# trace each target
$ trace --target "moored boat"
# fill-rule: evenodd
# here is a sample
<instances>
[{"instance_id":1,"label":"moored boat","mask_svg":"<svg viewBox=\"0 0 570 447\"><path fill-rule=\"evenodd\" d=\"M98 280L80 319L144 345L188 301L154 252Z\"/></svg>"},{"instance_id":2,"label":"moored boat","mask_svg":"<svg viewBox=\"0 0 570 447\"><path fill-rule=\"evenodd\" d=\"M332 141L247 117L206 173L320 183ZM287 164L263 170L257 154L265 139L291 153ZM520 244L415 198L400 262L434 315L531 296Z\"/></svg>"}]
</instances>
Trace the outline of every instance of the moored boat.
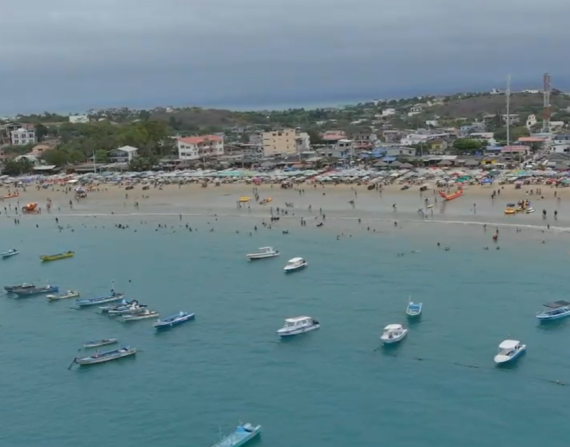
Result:
<instances>
[{"instance_id":1,"label":"moored boat","mask_svg":"<svg viewBox=\"0 0 570 447\"><path fill-rule=\"evenodd\" d=\"M494 362L498 364L502 364L513 361L516 359L526 351L526 345L517 340L504 340L499 346L498 354L494 358Z\"/></svg>"},{"instance_id":2,"label":"moored boat","mask_svg":"<svg viewBox=\"0 0 570 447\"><path fill-rule=\"evenodd\" d=\"M78 299L76 300L76 304L80 307L85 307L117 301L122 300L125 294L113 291L112 291L110 295L96 297L92 298Z\"/></svg>"},{"instance_id":3,"label":"moored boat","mask_svg":"<svg viewBox=\"0 0 570 447\"><path fill-rule=\"evenodd\" d=\"M75 363L82 366L91 365L110 361L115 360L137 354L136 353L138 349L130 347L125 347L101 353L96 353L90 356L75 359Z\"/></svg>"},{"instance_id":4,"label":"moored boat","mask_svg":"<svg viewBox=\"0 0 570 447\"><path fill-rule=\"evenodd\" d=\"M94 348L107 345L113 344L118 342L118 338L104 338L106 339L94 340L85 342L83 345L84 348Z\"/></svg>"},{"instance_id":5,"label":"moored boat","mask_svg":"<svg viewBox=\"0 0 570 447\"><path fill-rule=\"evenodd\" d=\"M51 301L62 300L67 299L76 298L80 296L80 293L76 291L70 290L67 291L67 292L59 294L51 294L47 295L47 299Z\"/></svg>"},{"instance_id":6,"label":"moored boat","mask_svg":"<svg viewBox=\"0 0 570 447\"><path fill-rule=\"evenodd\" d=\"M67 251L69 252L65 252L52 255L44 255L40 256L40 258L42 262L46 262L58 260L73 257L75 252L71 251Z\"/></svg>"},{"instance_id":7,"label":"moored boat","mask_svg":"<svg viewBox=\"0 0 570 447\"><path fill-rule=\"evenodd\" d=\"M287 264L284 268L285 273L288 273L303 269L308 265L307 261L300 257L296 257L289 260Z\"/></svg>"},{"instance_id":8,"label":"moored boat","mask_svg":"<svg viewBox=\"0 0 570 447\"><path fill-rule=\"evenodd\" d=\"M9 293L13 293L18 290L22 290L35 288L36 286L32 283L23 283L19 285L9 286L4 286L5 291Z\"/></svg>"},{"instance_id":9,"label":"moored boat","mask_svg":"<svg viewBox=\"0 0 570 447\"><path fill-rule=\"evenodd\" d=\"M422 311L423 305L422 303L415 303L411 301L407 304L406 313L409 317L415 317L420 316Z\"/></svg>"},{"instance_id":10,"label":"moored boat","mask_svg":"<svg viewBox=\"0 0 570 447\"><path fill-rule=\"evenodd\" d=\"M249 423L238 425L234 432L222 438L219 442L215 443L212 447L239 447L244 445L256 437L260 435L262 426L260 425L255 426Z\"/></svg>"},{"instance_id":11,"label":"moored boat","mask_svg":"<svg viewBox=\"0 0 570 447\"><path fill-rule=\"evenodd\" d=\"M7 251L0 253L1 257L4 259L6 259L19 254L19 251L15 249L11 249Z\"/></svg>"},{"instance_id":12,"label":"moored boat","mask_svg":"<svg viewBox=\"0 0 570 447\"><path fill-rule=\"evenodd\" d=\"M383 332L380 338L383 343L387 344L391 344L396 343L400 341L407 335L408 329L404 328L401 324L390 324L385 327Z\"/></svg>"},{"instance_id":13,"label":"moored boat","mask_svg":"<svg viewBox=\"0 0 570 447\"><path fill-rule=\"evenodd\" d=\"M139 321L141 320L153 318L157 318L159 317L159 313L155 311L147 309L145 309L141 311L136 313L130 314L126 314L122 316L122 321L125 322Z\"/></svg>"},{"instance_id":14,"label":"moored boat","mask_svg":"<svg viewBox=\"0 0 570 447\"><path fill-rule=\"evenodd\" d=\"M279 256L279 251L275 250L271 247L260 247L258 252L256 253L246 254L246 257L250 260L255 260L269 258Z\"/></svg>"},{"instance_id":15,"label":"moored boat","mask_svg":"<svg viewBox=\"0 0 570 447\"><path fill-rule=\"evenodd\" d=\"M110 316L118 316L138 313L144 311L147 307L147 305L143 305L138 303L138 301L134 300L129 303L124 305L114 306L112 308L108 309L106 313Z\"/></svg>"},{"instance_id":16,"label":"moored boat","mask_svg":"<svg viewBox=\"0 0 570 447\"><path fill-rule=\"evenodd\" d=\"M43 287L37 287L21 289L17 289L12 292L19 297L25 297L51 293L57 293L59 290L58 286L47 285Z\"/></svg>"},{"instance_id":17,"label":"moored boat","mask_svg":"<svg viewBox=\"0 0 570 447\"><path fill-rule=\"evenodd\" d=\"M195 313L190 313L182 311L177 314L162 320L159 319L153 326L158 330L167 329L191 320L195 318Z\"/></svg>"},{"instance_id":18,"label":"moored boat","mask_svg":"<svg viewBox=\"0 0 570 447\"><path fill-rule=\"evenodd\" d=\"M570 316L570 302L562 300L544 304L545 310L541 311L536 314L536 318L541 321L546 321L555 320L563 318Z\"/></svg>"},{"instance_id":19,"label":"moored boat","mask_svg":"<svg viewBox=\"0 0 570 447\"><path fill-rule=\"evenodd\" d=\"M290 318L285 320L285 325L281 328L277 330L277 335L281 337L287 337L301 334L307 332L315 330L320 328L320 323L316 320L311 317L305 316Z\"/></svg>"}]
</instances>

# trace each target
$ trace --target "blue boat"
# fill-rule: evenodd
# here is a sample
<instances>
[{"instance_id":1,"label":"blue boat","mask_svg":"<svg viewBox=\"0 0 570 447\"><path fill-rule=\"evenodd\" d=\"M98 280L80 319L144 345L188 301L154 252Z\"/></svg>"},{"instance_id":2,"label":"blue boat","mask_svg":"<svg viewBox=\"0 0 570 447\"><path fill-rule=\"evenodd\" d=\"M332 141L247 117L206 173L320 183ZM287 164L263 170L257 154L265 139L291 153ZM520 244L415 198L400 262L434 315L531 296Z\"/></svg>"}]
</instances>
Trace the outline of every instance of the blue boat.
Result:
<instances>
[{"instance_id":1,"label":"blue boat","mask_svg":"<svg viewBox=\"0 0 570 447\"><path fill-rule=\"evenodd\" d=\"M19 297L25 297L43 294L53 293L57 293L59 290L58 286L48 285L44 287L38 287L18 289L11 291Z\"/></svg>"},{"instance_id":2,"label":"blue boat","mask_svg":"<svg viewBox=\"0 0 570 447\"><path fill-rule=\"evenodd\" d=\"M261 425L254 426L249 423L238 425L234 432L224 437L218 442L211 447L239 447L244 445L256 437L260 435L261 431Z\"/></svg>"},{"instance_id":3,"label":"blue boat","mask_svg":"<svg viewBox=\"0 0 570 447\"><path fill-rule=\"evenodd\" d=\"M559 300L551 303L544 304L545 310L541 311L536 314L536 318L541 321L547 321L556 320L570 316L570 302L566 301Z\"/></svg>"},{"instance_id":4,"label":"blue boat","mask_svg":"<svg viewBox=\"0 0 570 447\"><path fill-rule=\"evenodd\" d=\"M110 295L103 296L91 298L81 299L76 299L76 304L80 307L84 307L91 306L122 300L124 296L124 293L119 293L112 290Z\"/></svg>"},{"instance_id":5,"label":"blue boat","mask_svg":"<svg viewBox=\"0 0 570 447\"><path fill-rule=\"evenodd\" d=\"M423 303L415 303L411 301L407 304L406 313L409 317L416 317L421 315L423 305L421 304Z\"/></svg>"},{"instance_id":6,"label":"blue boat","mask_svg":"<svg viewBox=\"0 0 570 447\"><path fill-rule=\"evenodd\" d=\"M162 320L159 319L153 326L158 330L164 329L168 329L175 326L188 321L194 319L196 313L190 313L181 311L177 314Z\"/></svg>"}]
</instances>

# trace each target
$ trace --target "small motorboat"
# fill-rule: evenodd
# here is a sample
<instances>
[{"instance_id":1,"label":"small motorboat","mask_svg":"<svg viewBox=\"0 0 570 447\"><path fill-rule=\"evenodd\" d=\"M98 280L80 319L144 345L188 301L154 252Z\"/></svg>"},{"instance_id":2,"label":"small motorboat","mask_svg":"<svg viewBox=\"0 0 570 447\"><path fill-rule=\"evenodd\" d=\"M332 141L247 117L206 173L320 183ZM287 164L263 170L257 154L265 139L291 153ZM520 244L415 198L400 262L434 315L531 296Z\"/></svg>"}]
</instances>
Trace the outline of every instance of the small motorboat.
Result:
<instances>
[{"instance_id":1,"label":"small motorboat","mask_svg":"<svg viewBox=\"0 0 570 447\"><path fill-rule=\"evenodd\" d=\"M261 425L254 426L249 423L238 425L234 432L224 437L218 442L211 447L240 447L244 445L261 434Z\"/></svg>"},{"instance_id":2,"label":"small motorboat","mask_svg":"<svg viewBox=\"0 0 570 447\"><path fill-rule=\"evenodd\" d=\"M154 328L158 330L169 329L173 327L183 323L191 320L195 318L195 313L190 313L181 311L177 314L162 320L159 319L156 323L153 324Z\"/></svg>"},{"instance_id":3,"label":"small motorboat","mask_svg":"<svg viewBox=\"0 0 570 447\"><path fill-rule=\"evenodd\" d=\"M74 252L73 251L69 251L67 252L51 255L44 255L40 256L41 261L44 262L54 261L57 260L69 258L74 256Z\"/></svg>"},{"instance_id":4,"label":"small motorboat","mask_svg":"<svg viewBox=\"0 0 570 447\"><path fill-rule=\"evenodd\" d=\"M269 258L279 256L279 251L275 250L271 247L260 247L258 252L256 253L246 254L246 257L250 260L255 260Z\"/></svg>"},{"instance_id":5,"label":"small motorboat","mask_svg":"<svg viewBox=\"0 0 570 447\"><path fill-rule=\"evenodd\" d=\"M277 330L277 334L281 337L287 337L301 334L307 332L315 330L320 328L320 323L316 320L310 317L306 316L299 316L301 317L290 318L285 320L285 325L281 328Z\"/></svg>"},{"instance_id":6,"label":"small motorboat","mask_svg":"<svg viewBox=\"0 0 570 447\"><path fill-rule=\"evenodd\" d=\"M143 310L135 313L122 315L122 321L125 322L138 321L151 318L158 318L160 314L156 311L145 309Z\"/></svg>"},{"instance_id":7,"label":"small motorboat","mask_svg":"<svg viewBox=\"0 0 570 447\"><path fill-rule=\"evenodd\" d=\"M411 301L407 304L406 313L409 317L416 317L421 315L422 311L423 304L421 303L415 303Z\"/></svg>"},{"instance_id":8,"label":"small motorboat","mask_svg":"<svg viewBox=\"0 0 570 447\"><path fill-rule=\"evenodd\" d=\"M90 341L85 342L83 345L84 348L94 348L107 345L113 344L118 342L118 338L107 338L103 339Z\"/></svg>"},{"instance_id":9,"label":"small motorboat","mask_svg":"<svg viewBox=\"0 0 570 447\"><path fill-rule=\"evenodd\" d=\"M125 294L117 292L113 290L110 295L103 296L92 298L80 299L76 300L76 304L80 307L86 307L101 304L122 300Z\"/></svg>"},{"instance_id":10,"label":"small motorboat","mask_svg":"<svg viewBox=\"0 0 570 447\"><path fill-rule=\"evenodd\" d=\"M122 315L133 314L141 312L147 308L147 305L143 305L138 303L139 302L135 300L125 305L115 306L109 309L105 312L110 316L118 316Z\"/></svg>"},{"instance_id":11,"label":"small motorboat","mask_svg":"<svg viewBox=\"0 0 570 447\"><path fill-rule=\"evenodd\" d=\"M508 215L512 215L516 214L516 204L512 203L508 203L504 211L504 214Z\"/></svg>"},{"instance_id":12,"label":"small motorboat","mask_svg":"<svg viewBox=\"0 0 570 447\"><path fill-rule=\"evenodd\" d=\"M497 364L502 364L513 361L526 351L526 345L517 340L505 340L500 343L498 353L494 358L494 362Z\"/></svg>"},{"instance_id":13,"label":"small motorboat","mask_svg":"<svg viewBox=\"0 0 570 447\"><path fill-rule=\"evenodd\" d=\"M303 269L308 265L307 261L300 257L296 257L289 260L287 265L284 268L285 273L288 273Z\"/></svg>"},{"instance_id":14,"label":"small motorboat","mask_svg":"<svg viewBox=\"0 0 570 447\"><path fill-rule=\"evenodd\" d=\"M19 254L19 251L15 249L12 249L5 252L0 253L1 257L4 259L6 259Z\"/></svg>"},{"instance_id":15,"label":"small motorboat","mask_svg":"<svg viewBox=\"0 0 570 447\"><path fill-rule=\"evenodd\" d=\"M119 359L124 357L131 356L136 354L137 350L136 348L128 347L125 347L118 349L101 353L96 353L90 356L81 358L76 358L73 362L81 366L97 364Z\"/></svg>"},{"instance_id":16,"label":"small motorboat","mask_svg":"<svg viewBox=\"0 0 570 447\"><path fill-rule=\"evenodd\" d=\"M47 295L47 299L51 301L68 299L80 297L80 293L76 291L70 290L67 291L67 292L59 294L51 294Z\"/></svg>"},{"instance_id":17,"label":"small motorboat","mask_svg":"<svg viewBox=\"0 0 570 447\"><path fill-rule=\"evenodd\" d=\"M545 304L544 303L545 310L541 311L536 314L536 318L540 321L545 321L556 320L570 316L570 302L561 300Z\"/></svg>"},{"instance_id":18,"label":"small motorboat","mask_svg":"<svg viewBox=\"0 0 570 447\"><path fill-rule=\"evenodd\" d=\"M15 291L20 290L31 289L37 287L32 283L23 283L19 285L9 286L4 286L5 291L8 293L15 293Z\"/></svg>"},{"instance_id":19,"label":"small motorboat","mask_svg":"<svg viewBox=\"0 0 570 447\"><path fill-rule=\"evenodd\" d=\"M526 214L530 214L535 212L535 209L531 207L527 207L529 208L526 208L525 212Z\"/></svg>"},{"instance_id":20,"label":"small motorboat","mask_svg":"<svg viewBox=\"0 0 570 447\"><path fill-rule=\"evenodd\" d=\"M383 332L380 338L383 343L387 344L391 344L399 342L407 335L408 329L404 328L401 324L390 324L385 327Z\"/></svg>"},{"instance_id":21,"label":"small motorboat","mask_svg":"<svg viewBox=\"0 0 570 447\"><path fill-rule=\"evenodd\" d=\"M57 293L59 290L58 286L47 285L43 287L37 287L21 289L17 289L13 291L18 297L26 297L38 295L42 294L46 294Z\"/></svg>"}]
</instances>

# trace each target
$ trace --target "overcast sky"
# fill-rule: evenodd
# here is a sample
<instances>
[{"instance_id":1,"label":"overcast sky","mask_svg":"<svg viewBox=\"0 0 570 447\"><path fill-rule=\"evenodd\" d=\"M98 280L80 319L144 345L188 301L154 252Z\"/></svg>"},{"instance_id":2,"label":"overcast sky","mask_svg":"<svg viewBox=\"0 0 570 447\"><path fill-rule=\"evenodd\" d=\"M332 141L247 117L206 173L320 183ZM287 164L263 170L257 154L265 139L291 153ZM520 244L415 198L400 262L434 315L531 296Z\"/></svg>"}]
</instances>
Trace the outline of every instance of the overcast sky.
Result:
<instances>
[{"instance_id":1,"label":"overcast sky","mask_svg":"<svg viewBox=\"0 0 570 447\"><path fill-rule=\"evenodd\" d=\"M470 3L451 0L131 0L0 0L0 113L49 110L79 111L98 106L198 105L243 107L306 105L503 86L506 75L511 72L514 85L539 88L543 72L549 71L555 87L565 88L564 76L570 73L568 56L570 0L479 0Z\"/></svg>"}]
</instances>

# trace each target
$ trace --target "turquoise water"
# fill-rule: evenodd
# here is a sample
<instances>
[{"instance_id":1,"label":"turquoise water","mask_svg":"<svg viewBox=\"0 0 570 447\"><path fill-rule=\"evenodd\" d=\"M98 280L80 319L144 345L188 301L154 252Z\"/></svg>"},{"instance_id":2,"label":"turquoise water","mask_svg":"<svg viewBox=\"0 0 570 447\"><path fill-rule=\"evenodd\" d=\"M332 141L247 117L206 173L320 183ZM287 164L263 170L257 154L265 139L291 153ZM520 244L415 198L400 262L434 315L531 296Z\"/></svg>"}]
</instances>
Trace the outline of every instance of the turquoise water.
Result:
<instances>
[{"instance_id":1,"label":"turquoise water","mask_svg":"<svg viewBox=\"0 0 570 447\"><path fill-rule=\"evenodd\" d=\"M461 226L433 224L413 231L360 232L337 241L333 234L310 228L284 235L278 230L261 229L251 237L242 230L250 224L240 221L240 235L226 223L216 223L216 232L209 233L205 222L192 221L201 231L190 233L179 228L155 231L155 225L141 225L133 218L130 229L94 228L95 219L73 220L74 231L59 232L44 218L36 230L28 219L22 227L1 223L2 248L18 247L23 254L0 263L2 285L34 280L80 290L84 298L106 292L114 279L116 288L160 311L163 316L182 310L197 312L196 320L166 333L154 334L150 320L123 325L89 310L75 310L71 302L46 303L45 298L0 299L2 425L0 446L90 447L171 446L211 446L218 438L219 427L226 433L241 420L264 425L259 445L283 447L299 441L312 446L377 446L395 442L402 446L429 447L502 445L535 446L548 438L548 447L566 446L569 388L553 381L570 382L570 350L566 342L570 329L570 321L542 327L533 318L543 302L566 298L568 252L564 235L544 245L532 240L524 243L514 234L501 235L501 251L480 249L490 236L477 231L467 238ZM141 350L137 357L89 368L66 370L84 340L112 336ZM424 303L424 315L401 344L391 350L380 347L379 336L384 325L405 321L404 310L409 295ZM311 315L321 321L322 329L283 343L274 334L287 316ZM498 343L512 336L528 344L528 352L515 367L499 369L492 362ZM263 245L272 245L282 251L282 257L249 264L243 255ZM293 256L306 257L309 269L285 276L281 267ZM37 255L75 249L76 258L41 265ZM440 237L453 248L447 253L434 245Z\"/></svg>"}]
</instances>

